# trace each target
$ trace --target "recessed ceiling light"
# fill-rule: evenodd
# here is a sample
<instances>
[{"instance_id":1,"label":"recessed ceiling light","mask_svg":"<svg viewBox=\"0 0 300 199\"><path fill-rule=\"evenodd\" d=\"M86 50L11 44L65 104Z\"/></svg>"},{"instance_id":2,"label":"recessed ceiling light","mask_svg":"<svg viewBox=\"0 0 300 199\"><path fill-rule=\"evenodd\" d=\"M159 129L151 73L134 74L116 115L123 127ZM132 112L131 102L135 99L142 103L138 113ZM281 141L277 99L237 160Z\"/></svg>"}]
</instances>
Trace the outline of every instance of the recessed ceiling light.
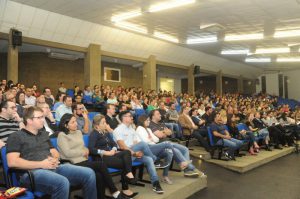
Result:
<instances>
[{"instance_id":1,"label":"recessed ceiling light","mask_svg":"<svg viewBox=\"0 0 300 199\"><path fill-rule=\"evenodd\" d=\"M245 62L252 63L264 63L271 62L271 58L247 58L246 57Z\"/></svg>"},{"instance_id":2,"label":"recessed ceiling light","mask_svg":"<svg viewBox=\"0 0 300 199\"><path fill-rule=\"evenodd\" d=\"M167 1L165 2L152 5L149 8L149 12L156 12L169 9L178 7L194 3L197 1L195 0L170 0L172 1Z\"/></svg>"},{"instance_id":3,"label":"recessed ceiling light","mask_svg":"<svg viewBox=\"0 0 300 199\"><path fill-rule=\"evenodd\" d=\"M264 37L263 33L257 33L255 34L250 34L234 35L225 35L225 36L224 40L227 41L234 41L249 40L259 40L264 38Z\"/></svg>"},{"instance_id":4,"label":"recessed ceiling light","mask_svg":"<svg viewBox=\"0 0 300 199\"><path fill-rule=\"evenodd\" d=\"M300 62L300 57L279 57L279 59L278 57L276 61L279 62Z\"/></svg>"},{"instance_id":5,"label":"recessed ceiling light","mask_svg":"<svg viewBox=\"0 0 300 199\"><path fill-rule=\"evenodd\" d=\"M126 29L137 32L145 34L147 34L147 29L143 27L139 26L135 24L123 21L121 22L119 22L115 23L116 26Z\"/></svg>"},{"instance_id":6,"label":"recessed ceiling light","mask_svg":"<svg viewBox=\"0 0 300 199\"><path fill-rule=\"evenodd\" d=\"M249 53L249 49L243 49L239 50L222 50L221 53L223 55L239 55L248 54Z\"/></svg>"},{"instance_id":7,"label":"recessed ceiling light","mask_svg":"<svg viewBox=\"0 0 300 199\"><path fill-rule=\"evenodd\" d=\"M288 53L290 52L290 48L258 48L260 49L256 49L255 54L266 54L281 53Z\"/></svg>"},{"instance_id":8,"label":"recessed ceiling light","mask_svg":"<svg viewBox=\"0 0 300 199\"><path fill-rule=\"evenodd\" d=\"M179 43L179 40L176 38L170 35L165 34L157 31L155 31L153 35L155 37L165 40L176 43Z\"/></svg>"},{"instance_id":9,"label":"recessed ceiling light","mask_svg":"<svg viewBox=\"0 0 300 199\"><path fill-rule=\"evenodd\" d=\"M142 15L142 13L141 9L136 9L138 10L132 10L134 11L127 12L112 16L111 19L112 22L118 22L126 20L132 18Z\"/></svg>"},{"instance_id":10,"label":"recessed ceiling light","mask_svg":"<svg viewBox=\"0 0 300 199\"><path fill-rule=\"evenodd\" d=\"M300 36L300 29L296 29L298 30L291 30L281 31L277 31L275 32L273 37L275 38L279 38L292 37Z\"/></svg>"},{"instance_id":11,"label":"recessed ceiling light","mask_svg":"<svg viewBox=\"0 0 300 199\"><path fill-rule=\"evenodd\" d=\"M209 37L204 37L198 38L188 39L186 43L189 44L200 44L209 43L213 43L218 41L217 38L217 36L213 36Z\"/></svg>"}]
</instances>

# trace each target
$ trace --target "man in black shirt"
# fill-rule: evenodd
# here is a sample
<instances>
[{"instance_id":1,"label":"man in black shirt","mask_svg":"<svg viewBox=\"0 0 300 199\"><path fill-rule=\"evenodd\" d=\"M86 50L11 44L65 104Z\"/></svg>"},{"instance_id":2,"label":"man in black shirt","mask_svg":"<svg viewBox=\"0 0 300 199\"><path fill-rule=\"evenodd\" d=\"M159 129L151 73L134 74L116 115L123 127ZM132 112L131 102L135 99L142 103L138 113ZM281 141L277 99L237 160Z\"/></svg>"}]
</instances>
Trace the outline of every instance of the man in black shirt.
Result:
<instances>
[{"instance_id":1,"label":"man in black shirt","mask_svg":"<svg viewBox=\"0 0 300 199\"><path fill-rule=\"evenodd\" d=\"M30 169L34 177L35 183L35 190L51 195L52 195L52 198L67 199L69 198L69 189L70 185L79 185L83 187L83 194L85 199L96 199L97 197L96 180L94 171L89 168L81 167L68 164L64 164L60 165L59 160L59 154L55 148L51 144L49 138L48 133L42 129L44 124L44 117L42 109L37 107L30 107L24 111L24 120L25 128L10 135L7 142L7 158L8 166L13 168ZM22 185L28 187L30 182L28 174L23 174L20 179Z\"/></svg>"},{"instance_id":2,"label":"man in black shirt","mask_svg":"<svg viewBox=\"0 0 300 199\"><path fill-rule=\"evenodd\" d=\"M208 106L206 107L205 108L205 112L202 116L202 119L205 120L205 125L208 126L213 122L212 114L213 110L212 107Z\"/></svg>"},{"instance_id":3,"label":"man in black shirt","mask_svg":"<svg viewBox=\"0 0 300 199\"><path fill-rule=\"evenodd\" d=\"M112 132L119 124L119 123L115 117L115 105L111 104L107 104L106 108L107 112L105 116L106 121L108 125L109 125L112 130L109 132Z\"/></svg>"}]
</instances>

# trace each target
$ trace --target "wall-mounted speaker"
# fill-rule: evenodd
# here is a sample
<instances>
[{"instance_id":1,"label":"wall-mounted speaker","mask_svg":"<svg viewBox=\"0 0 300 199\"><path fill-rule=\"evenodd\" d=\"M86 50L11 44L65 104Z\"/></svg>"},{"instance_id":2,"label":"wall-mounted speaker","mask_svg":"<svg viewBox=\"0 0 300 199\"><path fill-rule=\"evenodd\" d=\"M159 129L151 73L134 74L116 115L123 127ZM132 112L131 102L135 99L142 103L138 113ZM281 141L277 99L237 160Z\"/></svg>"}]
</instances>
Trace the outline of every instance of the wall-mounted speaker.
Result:
<instances>
[{"instance_id":1,"label":"wall-mounted speaker","mask_svg":"<svg viewBox=\"0 0 300 199\"><path fill-rule=\"evenodd\" d=\"M200 74L200 66L196 65L194 67L194 75Z\"/></svg>"},{"instance_id":2,"label":"wall-mounted speaker","mask_svg":"<svg viewBox=\"0 0 300 199\"><path fill-rule=\"evenodd\" d=\"M258 78L255 80L256 84L256 85L260 85L260 80Z\"/></svg>"},{"instance_id":3,"label":"wall-mounted speaker","mask_svg":"<svg viewBox=\"0 0 300 199\"><path fill-rule=\"evenodd\" d=\"M14 47L19 46L23 45L22 44L22 32L15 29L13 29L12 32L12 44Z\"/></svg>"}]
</instances>

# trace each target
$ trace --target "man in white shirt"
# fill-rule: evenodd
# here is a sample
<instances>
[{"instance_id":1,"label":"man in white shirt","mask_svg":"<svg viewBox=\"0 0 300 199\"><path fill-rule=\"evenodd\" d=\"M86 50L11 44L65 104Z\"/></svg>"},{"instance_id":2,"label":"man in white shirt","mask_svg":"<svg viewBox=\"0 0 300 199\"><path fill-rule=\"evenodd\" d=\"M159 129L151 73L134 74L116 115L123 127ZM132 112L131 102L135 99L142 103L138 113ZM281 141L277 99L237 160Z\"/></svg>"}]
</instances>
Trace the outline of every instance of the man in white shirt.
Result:
<instances>
[{"instance_id":1,"label":"man in white shirt","mask_svg":"<svg viewBox=\"0 0 300 199\"><path fill-rule=\"evenodd\" d=\"M56 110L55 119L59 122L62 116L67 113L73 114L72 111L72 97L67 95L63 97L63 104L59 106Z\"/></svg>"},{"instance_id":2,"label":"man in white shirt","mask_svg":"<svg viewBox=\"0 0 300 199\"><path fill-rule=\"evenodd\" d=\"M25 104L32 106L35 106L36 104L36 97L33 96L32 89L30 88L26 88L25 95Z\"/></svg>"},{"instance_id":3,"label":"man in white shirt","mask_svg":"<svg viewBox=\"0 0 300 199\"><path fill-rule=\"evenodd\" d=\"M137 158L137 160L142 162L146 165L148 173L149 173L151 182L153 186L153 190L157 193L161 194L164 192L160 185L158 176L156 172L155 167L158 168L165 168L169 166L169 164L162 164L156 167L153 163L159 159L151 152L151 151L149 147L145 142L141 142L135 131L132 127L131 125L133 121L133 117L129 111L124 111L119 114L120 120L123 122L113 131L114 138L116 141L120 149L125 150L130 150L132 154L133 157Z\"/></svg>"}]
</instances>

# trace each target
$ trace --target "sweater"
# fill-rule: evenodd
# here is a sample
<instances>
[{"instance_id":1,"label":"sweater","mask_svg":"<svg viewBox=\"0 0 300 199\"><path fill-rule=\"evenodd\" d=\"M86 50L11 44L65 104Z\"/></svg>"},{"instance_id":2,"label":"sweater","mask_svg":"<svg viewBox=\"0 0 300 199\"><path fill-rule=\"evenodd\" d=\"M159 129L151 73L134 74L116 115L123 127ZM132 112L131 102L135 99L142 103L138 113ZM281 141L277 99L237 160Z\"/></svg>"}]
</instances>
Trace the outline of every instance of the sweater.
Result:
<instances>
[{"instance_id":1,"label":"sweater","mask_svg":"<svg viewBox=\"0 0 300 199\"><path fill-rule=\"evenodd\" d=\"M84 152L86 148L84 145L83 138L81 131L77 130L76 131L68 133L69 134L62 133L64 132L59 133L57 143L58 141L58 148L61 158L67 160L71 161L71 163L76 164L87 160L86 156L85 158L84 156Z\"/></svg>"}]
</instances>

